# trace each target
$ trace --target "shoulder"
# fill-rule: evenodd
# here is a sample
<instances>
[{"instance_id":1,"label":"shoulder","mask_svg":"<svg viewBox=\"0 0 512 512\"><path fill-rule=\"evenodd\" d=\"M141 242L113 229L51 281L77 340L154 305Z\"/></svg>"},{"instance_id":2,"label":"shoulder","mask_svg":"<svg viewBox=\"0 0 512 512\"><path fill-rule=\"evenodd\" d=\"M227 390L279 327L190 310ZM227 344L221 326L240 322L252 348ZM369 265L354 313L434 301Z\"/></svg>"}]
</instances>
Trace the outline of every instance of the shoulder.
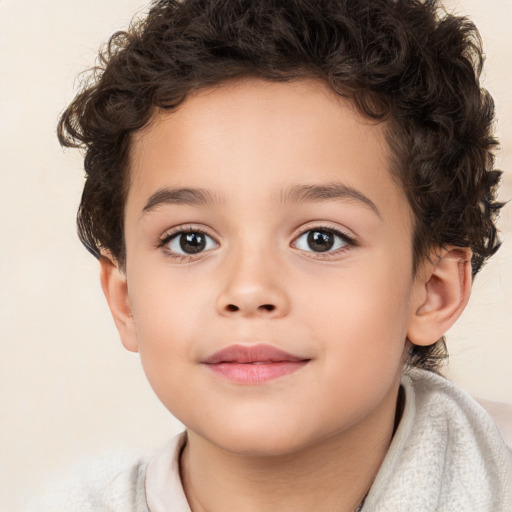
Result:
<instances>
[{"instance_id":1,"label":"shoulder","mask_svg":"<svg viewBox=\"0 0 512 512\"><path fill-rule=\"evenodd\" d=\"M144 482L148 459L129 460L117 457L102 460L87 464L75 469L67 479L50 486L41 498L34 500L24 511L26 512L149 512L146 501Z\"/></svg>"},{"instance_id":2,"label":"shoulder","mask_svg":"<svg viewBox=\"0 0 512 512\"><path fill-rule=\"evenodd\" d=\"M461 512L477 510L481 512L504 512L512 510L512 454L503 441L493 421L484 409L464 391L442 376L424 370L411 370L402 378L402 386L405 392L405 405L402 417L387 454L368 497L369 510L390 511L414 510L418 512Z\"/></svg>"},{"instance_id":3,"label":"shoulder","mask_svg":"<svg viewBox=\"0 0 512 512\"><path fill-rule=\"evenodd\" d=\"M501 402L497 402L478 398L476 398L477 402L484 408L491 417L498 429L506 445L512 450L512 405Z\"/></svg>"},{"instance_id":4,"label":"shoulder","mask_svg":"<svg viewBox=\"0 0 512 512\"><path fill-rule=\"evenodd\" d=\"M410 404L408 421L414 433L410 432L411 439L417 439L416 432L436 438L438 444L445 442L453 455L453 463L457 460L469 462L471 460L476 461L480 457L488 467L503 473L508 470L507 477L512 479L512 456L501 435L494 420L486 409L465 391L446 378L435 373L422 370L412 370L401 380Z\"/></svg>"},{"instance_id":5,"label":"shoulder","mask_svg":"<svg viewBox=\"0 0 512 512\"><path fill-rule=\"evenodd\" d=\"M402 383L411 400L414 400L415 412L419 419L426 420L425 415L431 421L436 417L442 424L464 428L481 439L498 439L498 444L502 444L496 434L500 433L505 442L511 434L512 416L512 406L481 400L477 400L448 379L435 373L416 369L408 372L402 379Z\"/></svg>"}]
</instances>

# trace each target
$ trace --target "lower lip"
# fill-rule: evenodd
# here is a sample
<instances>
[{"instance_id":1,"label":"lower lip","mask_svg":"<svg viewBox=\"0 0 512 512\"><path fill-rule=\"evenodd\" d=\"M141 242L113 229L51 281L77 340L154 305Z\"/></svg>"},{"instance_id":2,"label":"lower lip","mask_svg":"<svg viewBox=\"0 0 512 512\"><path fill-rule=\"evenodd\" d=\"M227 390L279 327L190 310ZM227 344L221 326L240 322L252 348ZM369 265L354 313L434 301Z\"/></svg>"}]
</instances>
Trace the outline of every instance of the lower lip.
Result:
<instances>
[{"instance_id":1,"label":"lower lip","mask_svg":"<svg viewBox=\"0 0 512 512\"><path fill-rule=\"evenodd\" d=\"M211 371L224 378L235 383L246 384L259 384L287 375L292 374L306 365L308 360L302 361L284 361L254 364L248 363L226 363L208 364L206 365Z\"/></svg>"}]
</instances>

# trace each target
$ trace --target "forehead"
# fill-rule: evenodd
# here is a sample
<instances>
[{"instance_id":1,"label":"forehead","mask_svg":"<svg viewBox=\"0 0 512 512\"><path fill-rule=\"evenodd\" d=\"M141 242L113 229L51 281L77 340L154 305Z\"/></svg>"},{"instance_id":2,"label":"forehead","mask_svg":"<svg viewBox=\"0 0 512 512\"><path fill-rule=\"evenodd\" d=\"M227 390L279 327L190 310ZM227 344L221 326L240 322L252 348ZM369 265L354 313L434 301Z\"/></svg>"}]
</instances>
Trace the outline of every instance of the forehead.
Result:
<instances>
[{"instance_id":1,"label":"forehead","mask_svg":"<svg viewBox=\"0 0 512 512\"><path fill-rule=\"evenodd\" d=\"M262 202L276 202L290 186L331 183L335 182L362 192L385 209L392 204L397 218L401 218L408 224L410 213L403 191L390 172L390 155L386 137L386 123L377 123L362 116L348 100L337 95L321 82L313 80L290 82L273 82L253 79L228 83L192 94L176 111L169 113L156 113L150 124L133 137L131 156L131 182L127 207L141 212L150 196L163 187L206 188L218 197L244 203L248 198Z\"/></svg>"},{"instance_id":2,"label":"forehead","mask_svg":"<svg viewBox=\"0 0 512 512\"><path fill-rule=\"evenodd\" d=\"M369 144L375 155L386 167L389 148L385 140L386 124L375 122L359 114L351 102L336 94L321 81L305 80L290 82L274 82L256 79L247 79L228 82L190 94L182 105L172 112L157 111L148 125L132 137L132 167L136 168L141 157L148 158L159 145L166 145L176 158L186 154L184 150L192 149L186 158L200 157L203 151L212 150L212 145L218 146L220 141L225 141L222 146L235 145L241 151L249 147L254 151L256 145L278 159L284 148L294 147L299 150L297 157L304 158L308 150L331 145L341 150L353 146L352 139L356 139L363 145ZM186 143L193 144L193 148L189 148Z\"/></svg>"}]
</instances>

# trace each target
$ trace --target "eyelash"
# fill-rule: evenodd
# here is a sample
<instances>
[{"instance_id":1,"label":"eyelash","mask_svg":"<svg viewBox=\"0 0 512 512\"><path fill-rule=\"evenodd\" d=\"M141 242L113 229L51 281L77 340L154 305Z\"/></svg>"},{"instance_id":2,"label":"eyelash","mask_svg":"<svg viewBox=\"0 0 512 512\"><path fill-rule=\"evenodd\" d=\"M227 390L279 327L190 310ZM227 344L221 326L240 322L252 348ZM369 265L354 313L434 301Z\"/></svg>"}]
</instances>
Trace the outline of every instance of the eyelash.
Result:
<instances>
[{"instance_id":1,"label":"eyelash","mask_svg":"<svg viewBox=\"0 0 512 512\"><path fill-rule=\"evenodd\" d=\"M185 227L179 226L166 233L158 242L157 247L163 249L166 255L174 259L178 262L186 263L195 260L203 254L203 252L189 255L181 254L171 251L167 246L173 239L179 237L177 236L193 233L202 235L211 239L218 243L213 237L200 228L196 228L192 226Z\"/></svg>"},{"instance_id":2,"label":"eyelash","mask_svg":"<svg viewBox=\"0 0 512 512\"><path fill-rule=\"evenodd\" d=\"M333 251L320 252L310 251L302 251L304 252L308 252L311 258L322 260L326 260L333 259L343 253L358 245L355 239L339 229L332 226L324 225L314 225L302 230L294 239L294 243L307 233L317 231L321 231L330 233L340 238L346 245Z\"/></svg>"},{"instance_id":3,"label":"eyelash","mask_svg":"<svg viewBox=\"0 0 512 512\"><path fill-rule=\"evenodd\" d=\"M294 245L304 235L310 232L316 231L327 232L332 234L339 238L347 245L332 251L319 252L302 250L297 248L299 251L309 253L311 258L322 260L328 260L340 255L340 254L349 250L353 247L357 246L357 242L354 238L334 227L325 225L315 225L303 230L295 236L293 241ZM186 255L177 253L170 250L167 246L173 239L179 236L192 233L202 235L213 240L218 244L216 240L203 229L190 226L186 227L178 226L165 234L158 242L157 248L163 249L166 255L174 259L179 262L188 262L196 260L207 250L194 254Z\"/></svg>"}]
</instances>

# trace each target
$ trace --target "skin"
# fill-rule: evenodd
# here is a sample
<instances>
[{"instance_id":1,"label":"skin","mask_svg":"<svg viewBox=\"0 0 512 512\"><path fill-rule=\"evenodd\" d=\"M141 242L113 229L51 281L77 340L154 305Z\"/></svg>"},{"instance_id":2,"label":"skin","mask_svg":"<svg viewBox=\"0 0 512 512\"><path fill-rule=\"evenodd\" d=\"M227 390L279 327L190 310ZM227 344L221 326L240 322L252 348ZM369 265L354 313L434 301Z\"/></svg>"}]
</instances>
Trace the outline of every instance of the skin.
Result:
<instances>
[{"instance_id":1,"label":"skin","mask_svg":"<svg viewBox=\"0 0 512 512\"><path fill-rule=\"evenodd\" d=\"M354 510L371 485L393 435L397 396L407 338L417 344L432 344L455 321L468 299L471 279L467 252L445 249L413 276L412 267L412 216L404 191L390 172L385 123L372 123L356 112L352 105L317 82L271 83L250 79L192 94L175 113L157 113L150 124L132 138L131 181L125 209L126 265L122 270L107 258L102 258L102 283L123 342L127 349L139 352L148 379L163 404L188 428L188 442L181 461L182 481L193 511ZM253 345L265 343L309 361L298 371L257 385L233 383L215 374L202 362L214 353L232 344ZM193 255L180 255L179 230L199 230L209 236L205 250ZM335 249L320 253L307 244L307 234L316 229L344 234L335 238ZM337 184L337 197L293 197L292 187L330 186ZM190 196L161 192L183 188L207 190L207 201L190 202Z\"/></svg>"}]
</instances>

